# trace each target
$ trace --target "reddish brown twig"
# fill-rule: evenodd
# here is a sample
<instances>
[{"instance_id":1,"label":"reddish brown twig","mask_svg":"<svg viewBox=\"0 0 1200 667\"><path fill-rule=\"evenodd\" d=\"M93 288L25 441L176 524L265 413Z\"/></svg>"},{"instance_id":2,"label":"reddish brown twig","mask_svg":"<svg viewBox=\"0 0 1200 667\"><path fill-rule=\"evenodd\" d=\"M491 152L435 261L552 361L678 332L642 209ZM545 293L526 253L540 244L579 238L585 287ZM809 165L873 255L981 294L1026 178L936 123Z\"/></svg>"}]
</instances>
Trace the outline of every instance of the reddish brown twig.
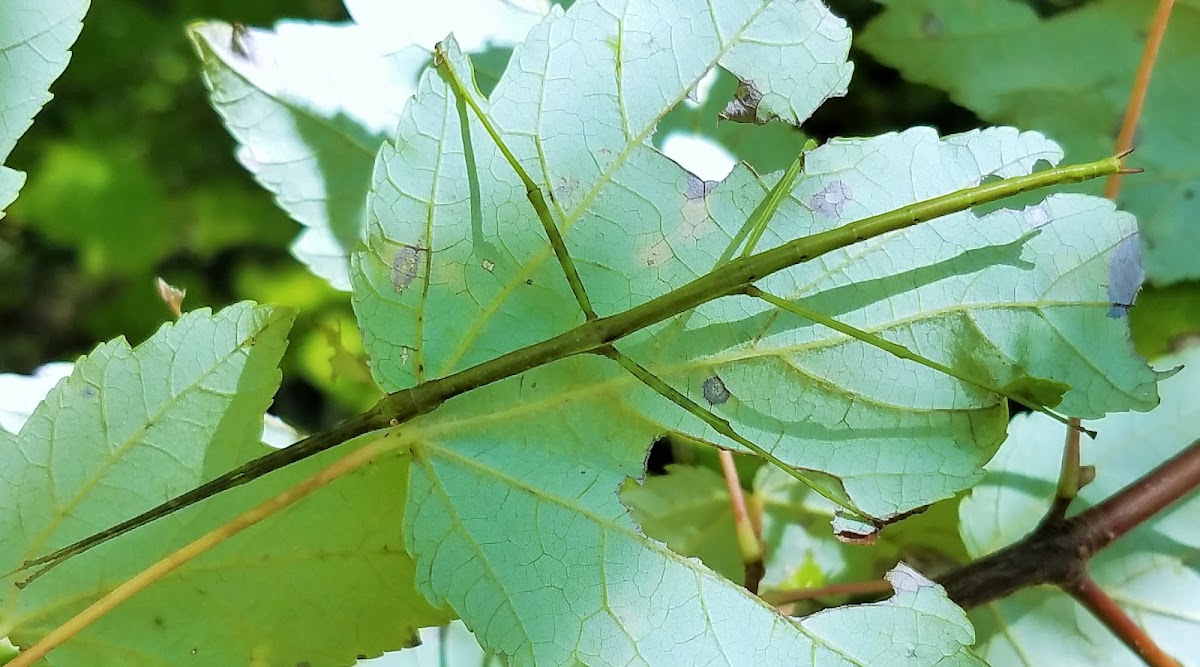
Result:
<instances>
[{"instance_id":1,"label":"reddish brown twig","mask_svg":"<svg viewBox=\"0 0 1200 667\"><path fill-rule=\"evenodd\" d=\"M1150 667L1180 667L1178 662L1163 651L1135 621L1127 615L1121 607L1089 577L1085 576L1072 587L1064 587L1064 591L1085 607Z\"/></svg>"}]
</instances>

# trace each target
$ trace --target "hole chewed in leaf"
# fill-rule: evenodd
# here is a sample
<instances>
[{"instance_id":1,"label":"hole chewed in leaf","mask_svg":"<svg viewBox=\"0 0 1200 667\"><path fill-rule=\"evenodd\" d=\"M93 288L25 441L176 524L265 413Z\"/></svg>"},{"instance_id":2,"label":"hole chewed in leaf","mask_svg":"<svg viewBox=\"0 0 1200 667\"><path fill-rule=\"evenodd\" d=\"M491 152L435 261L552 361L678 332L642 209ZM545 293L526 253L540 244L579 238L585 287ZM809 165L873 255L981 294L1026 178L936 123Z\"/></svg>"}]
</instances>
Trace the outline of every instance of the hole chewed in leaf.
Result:
<instances>
[{"instance_id":1,"label":"hole chewed in leaf","mask_svg":"<svg viewBox=\"0 0 1200 667\"><path fill-rule=\"evenodd\" d=\"M854 198L850 188L843 181L835 180L827 185L811 197L809 203L809 208L819 214L831 217L840 217L846 203Z\"/></svg>"},{"instance_id":2,"label":"hole chewed in leaf","mask_svg":"<svg viewBox=\"0 0 1200 667\"><path fill-rule=\"evenodd\" d=\"M397 292L402 292L411 284L418 274L424 259L425 249L415 246L403 245L396 250L391 263L391 282Z\"/></svg>"},{"instance_id":3,"label":"hole chewed in leaf","mask_svg":"<svg viewBox=\"0 0 1200 667\"><path fill-rule=\"evenodd\" d=\"M720 405L726 403L729 399L731 395L724 383L719 376L714 375L703 382L702 389L704 397L710 405Z\"/></svg>"},{"instance_id":4,"label":"hole chewed in leaf","mask_svg":"<svg viewBox=\"0 0 1200 667\"><path fill-rule=\"evenodd\" d=\"M1106 314L1111 318L1119 318L1127 314L1134 303L1146 274L1142 266L1139 239L1139 235L1135 233L1121 241L1113 251L1110 261L1108 274L1108 295L1112 305Z\"/></svg>"}]
</instances>

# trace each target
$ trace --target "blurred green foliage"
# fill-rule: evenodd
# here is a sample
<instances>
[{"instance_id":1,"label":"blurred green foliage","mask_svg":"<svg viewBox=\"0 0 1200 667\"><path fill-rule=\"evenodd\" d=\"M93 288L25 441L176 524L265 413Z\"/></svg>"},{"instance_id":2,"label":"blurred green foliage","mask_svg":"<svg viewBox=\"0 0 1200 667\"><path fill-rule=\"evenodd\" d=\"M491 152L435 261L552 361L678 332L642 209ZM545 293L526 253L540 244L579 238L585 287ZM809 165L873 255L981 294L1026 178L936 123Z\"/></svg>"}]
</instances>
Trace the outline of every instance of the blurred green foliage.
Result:
<instances>
[{"instance_id":1,"label":"blurred green foliage","mask_svg":"<svg viewBox=\"0 0 1200 667\"><path fill-rule=\"evenodd\" d=\"M209 104L183 27L191 20L212 17L267 26L282 18L338 21L347 18L339 0L172 0L107 0L93 4L65 74L51 87L55 97L18 144L10 163L29 172L29 181L0 229L0 317L5 324L0 370L24 373L49 360L75 358L101 341L121 335L137 343L171 316L153 288L157 274L189 292L183 307L220 306L246 298L290 306L301 310L284 369L287 381L275 408L305 428L317 428L369 402L375 394L361 360L348 299L307 273L286 251L298 229L234 159L232 140Z\"/></svg>"}]
</instances>

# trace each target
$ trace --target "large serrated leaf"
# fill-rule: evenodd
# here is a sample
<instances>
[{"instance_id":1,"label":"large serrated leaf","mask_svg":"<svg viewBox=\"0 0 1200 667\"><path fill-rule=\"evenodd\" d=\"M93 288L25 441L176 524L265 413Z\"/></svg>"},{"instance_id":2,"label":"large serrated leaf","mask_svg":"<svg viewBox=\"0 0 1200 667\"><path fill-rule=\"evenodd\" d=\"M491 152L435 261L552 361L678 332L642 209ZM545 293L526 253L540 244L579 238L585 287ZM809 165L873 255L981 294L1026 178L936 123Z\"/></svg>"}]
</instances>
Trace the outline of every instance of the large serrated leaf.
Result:
<instances>
[{"instance_id":1,"label":"large serrated leaf","mask_svg":"<svg viewBox=\"0 0 1200 667\"><path fill-rule=\"evenodd\" d=\"M1154 407L1156 375L1133 353L1123 312L1138 286L1114 279L1135 230L1134 219L1100 198L1061 194L1022 210L1000 210L981 217L968 211L831 253L762 281L763 288L877 335L1009 392L1053 396L1050 404L1069 414L1092 418L1111 411ZM836 475L842 482L821 482L860 510L883 521L968 487L1004 437L1008 411L1004 399L824 327L745 298L719 300L702 306L684 323L665 328L626 349L637 358L658 358L650 367L661 377L738 425L742 434L791 464ZM769 246L996 177L1026 173L1038 160L1058 161L1059 147L1039 135L1000 127L939 139L932 130L919 128L866 140L836 140L806 156L806 171L763 241ZM738 168L702 203L709 226L745 217L745 203L772 184ZM642 389L639 402L668 427L722 442L697 420ZM679 231L664 244L682 257L689 247ZM695 243L690 250L695 261L714 250ZM717 382L723 390L718 398L706 389Z\"/></svg>"},{"instance_id":2,"label":"large serrated leaf","mask_svg":"<svg viewBox=\"0 0 1200 667\"><path fill-rule=\"evenodd\" d=\"M81 30L83 17L89 5L88 0L6 0L0 7L0 78L0 165L7 159L20 136L27 130L36 114L51 98L49 86L64 70L70 57L69 49ZM25 180L24 174L4 166L0 166L0 219L6 207L14 201Z\"/></svg>"},{"instance_id":3,"label":"large serrated leaf","mask_svg":"<svg viewBox=\"0 0 1200 667\"><path fill-rule=\"evenodd\" d=\"M1072 159L1110 151L1129 98L1154 5L1136 0L1102 0L1042 20L1027 3L1005 0L966 3L955 0L894 1L863 31L859 44L882 62L897 68L909 79L946 89L954 100L988 120L1044 130L1063 143ZM1142 241L1148 276L1157 283L1200 278L1200 267L1193 250L1200 242L1200 228L1193 223L1199 210L1200 164L1194 157L1194 111L1200 104L1200 88L1188 84L1200 64L1193 42L1200 33L1200 3L1179 1L1170 17L1170 29L1155 64L1131 163L1146 169L1146 174L1124 180L1119 203L1138 215L1144 233Z\"/></svg>"},{"instance_id":4,"label":"large serrated leaf","mask_svg":"<svg viewBox=\"0 0 1200 667\"><path fill-rule=\"evenodd\" d=\"M379 153L368 200L366 248L353 256L355 304L375 378L389 392L451 373L560 333L582 319L519 178L462 94L471 95L513 155L539 186L600 316L635 306L710 271L778 175L760 177L741 167L719 185L696 179L653 149L648 140L657 122L714 67L728 68L745 82L740 117L798 122L826 97L842 92L849 72L845 26L814 2L582 2L536 26L487 101L472 87L472 67L451 38L443 46L446 65L423 76L396 135ZM407 535L425 594L454 608L488 648L526 659L654 662L671 615L668 600L693 600L711 581L703 569L636 535L612 493L625 477L639 473L646 444L667 429L717 439L705 426L601 359L569 359L460 397L405 429L414 446ZM1109 280L1134 221L1101 199L1062 196L1020 211L1001 210L985 217L965 213L830 254L764 281L763 286L880 334L994 385L1057 403L1062 410L1087 416L1155 405L1155 374L1132 355L1123 314L1135 286ZM722 415L784 461L807 468L830 496L884 521L972 484L1003 436L1008 414L1003 399L745 299L727 298L618 344L665 380ZM1062 152L1042 135L999 129L940 139L929 129L835 143L811 153L804 173L764 238L763 247L1000 177L1029 173L1038 161L1057 162ZM742 637L726 637L720 620L705 619L706 639L715 650ZM781 625L747 605L748 637ZM641 580L647 569L669 592ZM662 33L662 25L689 25L688 31ZM721 597L742 611L742 597ZM468 82L455 93L449 80Z\"/></svg>"},{"instance_id":5,"label":"large serrated leaf","mask_svg":"<svg viewBox=\"0 0 1200 667\"><path fill-rule=\"evenodd\" d=\"M532 30L484 108L547 197L598 311L605 315L642 302L709 269L716 254L691 267L662 247L663 233L689 223L689 175L652 147L649 140L659 119L688 95L708 70L721 65L769 92L755 112L798 123L828 97L843 93L852 67L845 61L850 31L817 2L688 2L577 3L565 17L555 13ZM403 388L424 377L441 375L555 334L578 317L520 181L492 142L437 76L428 73L420 82L416 99L406 110L397 137L380 151L368 204L367 251L354 255L355 304L377 378L385 389ZM456 68L469 78L470 64L450 47ZM688 30L659 36L662 25L688 25Z\"/></svg>"},{"instance_id":6,"label":"large serrated leaf","mask_svg":"<svg viewBox=\"0 0 1200 667\"><path fill-rule=\"evenodd\" d=\"M133 515L262 453L263 413L279 383L278 361L284 351L292 314L243 302L212 315L207 309L191 312L133 350L122 340L106 343L82 360L34 412L11 444L0 449L0 570L8 571L24 560ZM392 456L314 493L302 503L233 538L176 570L95 623L49 655L52 664L81 666L211 664L346 664L360 654L373 655L412 643L416 626L446 621L446 614L430 608L412 588L412 563L404 553L398 529L403 510L405 459ZM152 562L296 482L331 460L327 455L147 527L75 559L19 590L7 578L0 599L0 632L19 645L29 645ZM331 610L329 614L295 615L297 607Z\"/></svg>"},{"instance_id":7,"label":"large serrated leaf","mask_svg":"<svg viewBox=\"0 0 1200 667\"><path fill-rule=\"evenodd\" d=\"M671 42L679 64L649 66L663 55L647 16L707 16L706 6L629 4L616 18L601 5L583 3L542 23L513 57L516 64L483 107L509 147L543 189L598 312L604 315L636 305L709 271L777 176L760 177L741 167L719 185L699 181L647 145L652 125L714 65L729 67L755 87L793 122L845 83L839 25L814 4L715 5L709 26L720 26L720 37L702 32ZM975 376L982 382L1057 404L1061 411L1085 417L1155 405L1154 375L1132 352L1122 314L1138 286L1124 277L1134 220L1101 199L1060 196L1021 211L1000 210L984 218L968 212L831 254L768 279L763 286ZM832 498L884 522L970 486L1003 437L1008 411L1002 398L749 299L729 298L708 304L679 323L634 336L622 347L663 379L712 408L784 462L803 468ZM515 175L481 125L435 73L429 73L403 117L397 139L381 149L369 198L366 252L355 254L356 309L377 380L388 391L410 386L555 335L581 318ZM806 169L764 239L763 248L995 178L1029 173L1037 162L1061 159L1059 146L1038 134L995 129L939 139L932 130L916 129L866 140L838 140L807 155ZM707 426L629 380L629 401L663 425L724 444ZM767 18L802 24L787 42L768 41L755 33ZM609 64L569 76L557 72L581 59ZM471 65L450 45L447 57L467 81ZM755 69L796 54L794 69ZM755 62L740 50L741 40L761 50ZM704 391L715 382L727 391L715 402ZM588 100L575 109L561 99Z\"/></svg>"},{"instance_id":8,"label":"large serrated leaf","mask_svg":"<svg viewBox=\"0 0 1200 667\"><path fill-rule=\"evenodd\" d=\"M411 444L410 496L405 524L408 548L415 556L421 589L431 600L452 606L487 648L508 655L515 664L664 665L739 664L978 664L969 654L972 633L963 616L936 588L914 575L898 574L901 592L888 602L832 611L797 622L780 615L740 587L640 534L613 491L622 479L639 471L646 442L656 431L603 386L576 388L573 379L583 374L614 374L617 370L598 358L560 362L478 391L488 411L480 413L475 402L451 403L400 431Z\"/></svg>"},{"instance_id":9,"label":"large serrated leaf","mask_svg":"<svg viewBox=\"0 0 1200 667\"><path fill-rule=\"evenodd\" d=\"M1200 518L1200 495L1192 493L1098 554L1089 565L1090 574L1165 651L1189 665L1200 664L1200 631L1200 560L1196 556L1200 545L1195 528ZM1011 437L988 467L987 477L961 502L960 530L971 557L979 557L1020 539L1040 521L1054 496L1063 436L1062 426L1040 415L1022 415L1014 420ZM1056 589L1028 589L971 613L980 634L978 650L994 667L1036 664L1099 664L1131 667L1144 664L1086 610ZM1195 440L1200 410L1200 349L1162 360L1163 366L1185 363L1183 371L1161 383L1162 405L1148 414L1118 414L1087 424L1100 432L1095 441L1083 444L1082 463L1095 466L1096 478L1080 491L1079 509L1099 502L1163 462Z\"/></svg>"}]
</instances>

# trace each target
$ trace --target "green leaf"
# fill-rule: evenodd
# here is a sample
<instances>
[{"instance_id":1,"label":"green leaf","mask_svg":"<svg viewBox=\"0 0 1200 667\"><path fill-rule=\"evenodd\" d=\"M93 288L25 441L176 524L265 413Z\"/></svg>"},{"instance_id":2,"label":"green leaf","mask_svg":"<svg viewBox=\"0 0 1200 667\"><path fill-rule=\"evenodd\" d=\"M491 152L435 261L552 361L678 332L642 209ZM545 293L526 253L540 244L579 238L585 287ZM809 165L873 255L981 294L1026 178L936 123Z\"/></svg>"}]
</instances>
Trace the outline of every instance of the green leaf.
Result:
<instances>
[{"instance_id":1,"label":"green leaf","mask_svg":"<svg viewBox=\"0 0 1200 667\"><path fill-rule=\"evenodd\" d=\"M948 90L952 98L987 120L1043 130L1064 144L1072 160L1110 152L1128 100L1154 4L1114 0L1093 2L1042 20L1025 3L1006 0L966 3L953 0L890 2L855 42L881 61L899 69L906 78ZM1200 242L1200 228L1193 223L1200 208L1200 173L1190 141L1194 133L1194 111L1200 104L1200 89L1185 84L1200 67L1200 55L1190 46L1200 33L1200 2L1179 2L1172 13L1169 34L1156 61L1131 164L1145 169L1147 173L1124 179L1119 204L1137 214L1144 234L1141 245L1148 275L1156 284L1200 277L1200 265L1193 250Z\"/></svg>"},{"instance_id":2,"label":"green leaf","mask_svg":"<svg viewBox=\"0 0 1200 667\"><path fill-rule=\"evenodd\" d=\"M64 70L70 57L69 49L81 30L83 17L89 5L88 0L7 0L0 8L0 53L5 54L0 60L0 165L6 160L22 134L29 128L35 115L51 98L49 86ZM14 201L25 179L25 174L4 166L0 166L0 219L6 207Z\"/></svg>"},{"instance_id":3,"label":"green leaf","mask_svg":"<svg viewBox=\"0 0 1200 667\"><path fill-rule=\"evenodd\" d=\"M1131 353L1126 324L1104 287L1135 222L1101 199L1057 197L1022 211L999 211L982 218L967 212L827 256L765 280L764 287L949 365L964 367L994 387L1028 377L1046 387L1070 386L1058 409L1083 417L1155 405L1154 374ZM713 407L747 436L789 464L807 469L828 495L881 522L969 487L1003 437L1007 414L1005 400L761 304L730 298L705 305L687 322L633 337L622 349L696 400L707 401L703 388L716 377L734 398ZM355 255L356 309L376 379L386 391L399 389L543 340L580 321L519 182L488 136L435 75L428 74L404 116L396 143L380 151L369 203L366 251ZM613 62L612 21L589 16L593 5L581 4L565 17L538 26L513 57L543 64L512 69L483 108L552 200L559 226L601 316L637 305L709 270L775 179L739 167L715 189L686 173L646 144L652 125L718 62L754 82L760 75L748 57L730 58L702 39L674 44L681 66L591 68L594 77L555 74L575 61L566 48L545 51L555 25L589 24L573 44L597 62ZM916 129L875 139L834 141L808 155L805 172L764 240L764 247L979 183L986 178L1026 173L1040 160L1056 162L1062 151L1040 135L1001 128L940 139L930 130ZM795 120L843 85L847 68L836 65L839 46L810 37L830 49L810 73L798 55L795 69L772 70L764 100L792 99ZM669 429L716 441L707 426L630 380L630 401ZM808 5L770 6L765 12L794 12L824 39L837 30ZM588 118L526 99L536 89L540 99L588 99ZM807 41L781 42L754 37L767 62L778 49L808 52ZM619 49L622 59L667 57L633 40ZM623 98L609 71L621 71L621 86L654 87L654 97ZM455 69L468 78L470 64L450 50ZM761 28L752 12L742 19L750 34ZM620 34L639 35L635 13Z\"/></svg>"},{"instance_id":4,"label":"green leaf","mask_svg":"<svg viewBox=\"0 0 1200 667\"><path fill-rule=\"evenodd\" d=\"M981 216L968 211L838 251L761 281L762 288L877 335L995 386L1027 391L1065 413L1092 418L1114 410L1148 409L1156 405L1155 374L1133 352L1125 319L1108 292L1110 268L1134 231L1134 220L1102 199L1058 194L1023 210L1003 209ZM1003 438L1008 415L1005 399L757 301L724 299L701 306L691 319L643 337L626 351L636 358L658 357L649 367L662 378L731 421L741 434L790 464L826 474L812 478L830 494L881 522L969 487ZM769 246L999 176L1028 172L1038 160L1058 161L1058 147L1038 134L999 128L941 138L921 128L864 140L836 140L806 155L805 172L764 240ZM739 168L704 200L715 219L745 217L745 203L773 183ZM724 444L703 425L641 389L633 399L666 427ZM704 388L718 381L728 395L722 402L707 395ZM672 238L668 247L678 255L685 245Z\"/></svg>"},{"instance_id":5,"label":"green leaf","mask_svg":"<svg viewBox=\"0 0 1200 667\"><path fill-rule=\"evenodd\" d=\"M389 55L359 27L281 22L274 31L237 28L220 21L193 24L188 32L201 59L205 83L210 92L212 103L239 144L237 158L276 199L278 205L306 228L292 247L292 253L313 271L339 289L347 289L346 254L361 235L362 208L374 154L392 128L410 93L413 79L428 55L414 46Z\"/></svg>"},{"instance_id":6,"label":"green leaf","mask_svg":"<svg viewBox=\"0 0 1200 667\"><path fill-rule=\"evenodd\" d=\"M419 12L395 4L360 0L347 5L361 24L279 23L273 31L237 27L219 21L193 24L188 31L201 60L212 103L239 144L237 158L275 198L280 207L306 228L292 246L292 253L313 272L341 290L350 289L346 257L361 237L364 203L375 153L393 131L421 70L429 63L432 44L469 16L478 47L520 38L540 13L535 8L523 10L506 3L465 0L438 3Z\"/></svg>"},{"instance_id":7,"label":"green leaf","mask_svg":"<svg viewBox=\"0 0 1200 667\"><path fill-rule=\"evenodd\" d=\"M726 68L759 94L741 98L744 116L798 123L827 97L844 90L850 71L846 26L815 2L629 3L619 12L582 0L565 13L557 10L532 30L488 100L473 89L471 64L451 38L444 43L445 65L422 76L395 137L380 150L367 200L366 247L352 256L355 307L374 377L387 392L411 387L559 334L583 320L515 171L465 100L457 98L439 72L454 71L504 143L540 188L600 316L645 303L710 270L779 175L759 177L743 166L714 189L663 157L649 142L656 125L715 66ZM643 387L606 359L572 357L471 392L404 426L414 454L405 533L421 590L435 603L451 605L487 647L526 662L665 660L680 656L673 628L699 628L694 650L744 657L750 642L775 640L771 657L809 646L802 633L723 580L638 534L614 494L626 478L640 474L647 444L670 429L716 440L698 420ZM764 286L1002 386L1024 378L1036 387L1070 384L1059 408L1084 416L1155 405L1155 374L1132 354L1124 322L1105 289L1115 248L1133 233L1133 219L1102 200L1075 195L983 218L966 213L838 251L764 281ZM618 342L622 350L787 461L803 468L829 494L883 522L973 484L1003 435L1008 417L1003 399L744 299L728 298L705 305L690 316ZM999 129L940 139L922 128L871 140L837 141L810 153L805 172L764 238L764 247L1003 176L1027 173L1039 160L1057 161L1062 151L1040 135ZM682 602L699 599L723 615L706 619ZM662 25L686 25L666 44Z\"/></svg>"},{"instance_id":8,"label":"green leaf","mask_svg":"<svg viewBox=\"0 0 1200 667\"><path fill-rule=\"evenodd\" d=\"M1194 527L1200 522L1200 495L1190 494L1099 554L1090 562L1089 573L1168 653L1183 658L1200 655L1200 558L1196 557L1200 542ZM1015 418L1010 438L987 467L987 477L961 502L960 529L969 553L976 558L1020 539L1040 521L1053 497L1061 455L1063 428L1042 415L1026 414ZM1141 665L1141 661L1085 610L1067 596L1053 589L1028 589L970 613L980 635L977 651L993 665L1070 664ZM1081 462L1095 466L1096 478L1081 490L1076 510L1096 504L1147 472L1195 440L1200 407L1195 398L1200 391L1200 350L1162 360L1164 365L1184 363L1184 370L1161 383L1162 405L1148 414L1116 414L1088 424L1100 432L1095 441L1084 443Z\"/></svg>"},{"instance_id":9,"label":"green leaf","mask_svg":"<svg viewBox=\"0 0 1200 667\"><path fill-rule=\"evenodd\" d=\"M791 664L844 664L833 656L861 664L931 664L931 654L952 664L974 664L966 648L973 636L964 616L932 584L901 576L904 590L886 603L831 611L798 623L778 614L738 586L641 535L613 491L623 479L638 472L646 443L654 432L646 422L624 408L606 385L578 387L574 379L584 374L613 376L620 370L600 359L584 358L561 362L477 391L477 401L450 402L433 415L407 425L400 434L411 445L410 495L405 523L408 550L415 555L421 589L429 599L453 606L484 646L507 656L516 664L664 664L772 662Z\"/></svg>"},{"instance_id":10,"label":"green leaf","mask_svg":"<svg viewBox=\"0 0 1200 667\"><path fill-rule=\"evenodd\" d=\"M276 366L285 348L291 313L243 302L213 315L206 309L192 311L133 350L121 339L104 344L79 362L30 417L11 446L0 449L0 568L6 572L26 559L123 520L264 452L262 416L280 380ZM163 578L55 650L51 657L60 665L125 665L134 654L138 665L175 665L198 660L206 664L345 664L360 654L374 654L412 644L416 626L447 621L446 613L431 609L412 588L412 561L404 554L398 528L403 512L405 457L391 456L315 492L301 503L236 536ZM310 474L333 459L325 456L171 517L79 557L19 590L7 580L0 592L0 634L26 647L146 566ZM327 614L296 614L296 608L325 609Z\"/></svg>"}]
</instances>

